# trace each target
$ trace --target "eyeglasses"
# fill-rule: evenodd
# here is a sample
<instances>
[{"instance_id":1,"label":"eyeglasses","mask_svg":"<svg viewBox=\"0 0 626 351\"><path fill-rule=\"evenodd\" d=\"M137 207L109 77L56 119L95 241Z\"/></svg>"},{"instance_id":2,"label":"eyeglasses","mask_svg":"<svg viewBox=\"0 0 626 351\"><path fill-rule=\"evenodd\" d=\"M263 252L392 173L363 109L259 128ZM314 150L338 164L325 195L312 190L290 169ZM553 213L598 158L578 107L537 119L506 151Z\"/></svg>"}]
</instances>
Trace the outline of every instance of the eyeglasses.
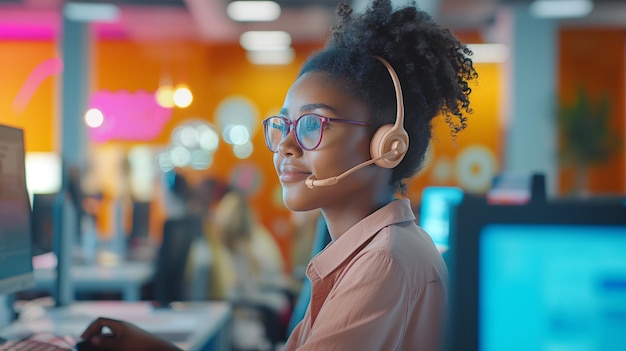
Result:
<instances>
[{"instance_id":1,"label":"eyeglasses","mask_svg":"<svg viewBox=\"0 0 626 351\"><path fill-rule=\"evenodd\" d=\"M322 138L325 124L332 122L337 122L363 126L369 126L367 123L355 121L325 117L314 114L305 114L293 122L282 116L273 116L266 118L263 122L266 145L272 152L277 153L279 145L293 129L297 143L302 149L310 151L315 149L320 145Z\"/></svg>"}]
</instances>

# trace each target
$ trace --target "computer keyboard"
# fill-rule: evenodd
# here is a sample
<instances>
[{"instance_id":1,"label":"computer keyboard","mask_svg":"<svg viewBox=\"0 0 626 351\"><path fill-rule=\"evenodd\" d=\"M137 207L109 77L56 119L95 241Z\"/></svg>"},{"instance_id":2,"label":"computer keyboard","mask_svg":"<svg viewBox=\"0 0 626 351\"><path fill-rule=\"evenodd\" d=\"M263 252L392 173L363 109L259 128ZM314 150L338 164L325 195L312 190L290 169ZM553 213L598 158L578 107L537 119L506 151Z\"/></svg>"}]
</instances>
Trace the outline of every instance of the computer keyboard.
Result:
<instances>
[{"instance_id":1,"label":"computer keyboard","mask_svg":"<svg viewBox=\"0 0 626 351\"><path fill-rule=\"evenodd\" d=\"M62 347L57 345L46 342L34 340L9 340L4 343L0 345L0 351L70 351L71 349L66 347Z\"/></svg>"}]
</instances>

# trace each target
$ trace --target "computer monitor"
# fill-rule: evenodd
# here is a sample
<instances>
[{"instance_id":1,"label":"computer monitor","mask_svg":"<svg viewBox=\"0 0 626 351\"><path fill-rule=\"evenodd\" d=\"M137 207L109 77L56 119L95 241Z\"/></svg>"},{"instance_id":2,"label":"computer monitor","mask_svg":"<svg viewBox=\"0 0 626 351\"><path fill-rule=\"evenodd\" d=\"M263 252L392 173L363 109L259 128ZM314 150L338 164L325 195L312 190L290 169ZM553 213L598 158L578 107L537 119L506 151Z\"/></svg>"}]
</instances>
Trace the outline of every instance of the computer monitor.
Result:
<instances>
[{"instance_id":1,"label":"computer monitor","mask_svg":"<svg viewBox=\"0 0 626 351\"><path fill-rule=\"evenodd\" d=\"M451 314L447 350L489 351L498 350L601 350L605 351L622 350L626 342L626 207L619 204L578 203L530 203L526 205L488 205L484 199L466 198L453 212L448 260L451 276Z\"/></svg>"},{"instance_id":2,"label":"computer monitor","mask_svg":"<svg viewBox=\"0 0 626 351\"><path fill-rule=\"evenodd\" d=\"M26 289L34 284L34 279L31 255L31 225L30 220L31 212L28 194L26 189L25 166L25 152L23 131L17 128L0 125L0 294L8 294Z\"/></svg>"},{"instance_id":3,"label":"computer monitor","mask_svg":"<svg viewBox=\"0 0 626 351\"><path fill-rule=\"evenodd\" d=\"M487 201L492 204L525 204L531 201L536 202L546 202L546 176L542 173L535 173L531 174L525 173L502 173L494 177L491 187L486 195Z\"/></svg>"},{"instance_id":4,"label":"computer monitor","mask_svg":"<svg viewBox=\"0 0 626 351\"><path fill-rule=\"evenodd\" d=\"M150 218L150 213L151 201L138 201L134 200L132 206L132 224L131 228L130 239L145 239L149 238Z\"/></svg>"},{"instance_id":5,"label":"computer monitor","mask_svg":"<svg viewBox=\"0 0 626 351\"><path fill-rule=\"evenodd\" d=\"M35 193L32 197L32 214L31 218L32 236L32 254L35 256L46 254L53 252L53 212L56 199L58 195L56 193L50 194L41 194Z\"/></svg>"},{"instance_id":6,"label":"computer monitor","mask_svg":"<svg viewBox=\"0 0 626 351\"><path fill-rule=\"evenodd\" d=\"M437 186L431 186L423 189L421 197L419 216L419 225L430 235L439 251L444 253L448 248L449 227L450 211L451 207L460 203L463 198L463 193L462 189L457 187Z\"/></svg>"}]
</instances>

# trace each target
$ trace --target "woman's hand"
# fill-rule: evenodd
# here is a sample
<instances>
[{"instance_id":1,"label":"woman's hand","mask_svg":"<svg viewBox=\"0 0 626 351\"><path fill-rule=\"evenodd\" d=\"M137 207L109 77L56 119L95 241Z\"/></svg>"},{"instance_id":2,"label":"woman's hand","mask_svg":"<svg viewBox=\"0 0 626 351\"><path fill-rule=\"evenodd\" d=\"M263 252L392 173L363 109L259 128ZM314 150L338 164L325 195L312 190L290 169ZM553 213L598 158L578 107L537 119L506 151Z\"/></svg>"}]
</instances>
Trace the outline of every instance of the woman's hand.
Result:
<instances>
[{"instance_id":1,"label":"woman's hand","mask_svg":"<svg viewBox=\"0 0 626 351\"><path fill-rule=\"evenodd\" d=\"M181 351L176 346L130 323L123 321L100 317L90 324L81 336L84 340L88 340L93 347L99 349L115 351ZM111 333L103 333L103 328L108 328Z\"/></svg>"}]
</instances>

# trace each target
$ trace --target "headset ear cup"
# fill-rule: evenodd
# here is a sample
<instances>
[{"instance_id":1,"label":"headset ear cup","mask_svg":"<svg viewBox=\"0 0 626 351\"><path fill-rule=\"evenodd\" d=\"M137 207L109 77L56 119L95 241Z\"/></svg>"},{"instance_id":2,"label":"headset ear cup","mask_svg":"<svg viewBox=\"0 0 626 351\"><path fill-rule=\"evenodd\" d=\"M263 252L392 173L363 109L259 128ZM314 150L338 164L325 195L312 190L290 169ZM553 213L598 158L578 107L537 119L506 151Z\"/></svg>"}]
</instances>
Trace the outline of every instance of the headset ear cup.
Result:
<instances>
[{"instance_id":1,"label":"headset ear cup","mask_svg":"<svg viewBox=\"0 0 626 351\"><path fill-rule=\"evenodd\" d=\"M404 129L394 130L393 125L390 124L381 126L376 132L373 137L370 146L370 151L372 159L376 159L396 148L398 152L397 154L382 158L376 161L375 164L383 168L394 168L401 162L408 149L408 135Z\"/></svg>"}]
</instances>

